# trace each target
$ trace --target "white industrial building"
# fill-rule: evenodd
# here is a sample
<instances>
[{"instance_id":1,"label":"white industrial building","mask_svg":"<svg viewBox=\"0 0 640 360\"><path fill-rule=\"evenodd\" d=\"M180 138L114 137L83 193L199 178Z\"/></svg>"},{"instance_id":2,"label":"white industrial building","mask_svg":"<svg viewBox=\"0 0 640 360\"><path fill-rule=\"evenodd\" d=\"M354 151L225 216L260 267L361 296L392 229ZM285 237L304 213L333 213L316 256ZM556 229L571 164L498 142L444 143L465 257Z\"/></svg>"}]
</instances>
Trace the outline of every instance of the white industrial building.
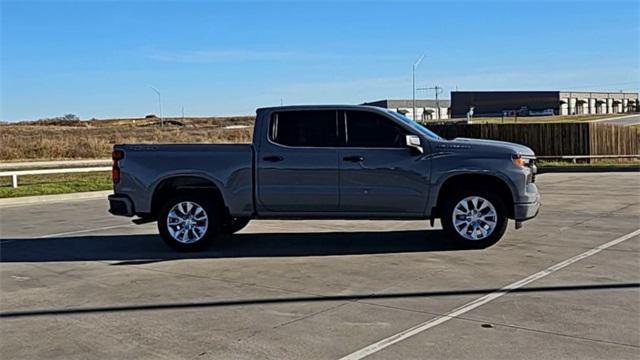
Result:
<instances>
[{"instance_id":1,"label":"white industrial building","mask_svg":"<svg viewBox=\"0 0 640 360\"><path fill-rule=\"evenodd\" d=\"M581 115L626 113L638 111L638 93L628 92L595 92L573 91L452 91L451 96L451 113L454 118L464 118L472 108L475 116L498 116L515 113L522 115L534 115L542 113L550 115Z\"/></svg>"},{"instance_id":2,"label":"white industrial building","mask_svg":"<svg viewBox=\"0 0 640 360\"><path fill-rule=\"evenodd\" d=\"M628 112L637 111L638 101L638 93L610 92L560 92L560 106L559 111L561 115L601 114L627 113Z\"/></svg>"}]
</instances>

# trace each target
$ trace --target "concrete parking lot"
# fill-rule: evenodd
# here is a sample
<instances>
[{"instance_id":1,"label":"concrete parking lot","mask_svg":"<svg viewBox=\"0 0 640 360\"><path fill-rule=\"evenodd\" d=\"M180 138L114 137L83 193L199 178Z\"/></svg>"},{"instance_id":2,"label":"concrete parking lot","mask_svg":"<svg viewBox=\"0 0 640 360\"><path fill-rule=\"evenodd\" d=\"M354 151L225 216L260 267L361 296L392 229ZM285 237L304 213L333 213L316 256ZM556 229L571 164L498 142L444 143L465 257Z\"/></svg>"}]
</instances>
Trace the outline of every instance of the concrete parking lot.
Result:
<instances>
[{"instance_id":1,"label":"concrete parking lot","mask_svg":"<svg viewBox=\"0 0 640 360\"><path fill-rule=\"evenodd\" d=\"M607 119L596 121L599 122L609 124L613 124L617 125L628 126L636 125L640 124L640 115L635 114L637 115L628 115L616 116L611 119Z\"/></svg>"},{"instance_id":2,"label":"concrete parking lot","mask_svg":"<svg viewBox=\"0 0 640 360\"><path fill-rule=\"evenodd\" d=\"M224 238L216 247L201 253L179 254L168 249L156 236L155 224L133 225L126 219L107 215L105 200L90 200L0 208L1 221L0 264L0 357L8 359L35 358L82 359L90 358L305 359L369 358L374 359L563 359L637 359L640 355L640 178L637 173L543 174L537 179L544 200L540 216L516 231L511 226L503 241L485 250L459 249L449 243L438 227L430 229L426 221L255 221L236 236Z\"/></svg>"}]
</instances>

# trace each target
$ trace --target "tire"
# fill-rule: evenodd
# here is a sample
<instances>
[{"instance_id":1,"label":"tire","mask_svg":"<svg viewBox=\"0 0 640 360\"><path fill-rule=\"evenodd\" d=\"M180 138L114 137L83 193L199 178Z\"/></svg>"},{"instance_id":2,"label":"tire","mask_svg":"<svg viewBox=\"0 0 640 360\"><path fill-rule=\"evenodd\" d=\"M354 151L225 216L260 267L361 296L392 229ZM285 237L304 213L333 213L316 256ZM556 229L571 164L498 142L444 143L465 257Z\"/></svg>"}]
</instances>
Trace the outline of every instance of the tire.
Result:
<instances>
[{"instance_id":1,"label":"tire","mask_svg":"<svg viewBox=\"0 0 640 360\"><path fill-rule=\"evenodd\" d=\"M441 217L441 222L445 231L454 242L466 248L487 248L500 240L506 231L508 220L508 212L504 201L494 193L484 187L477 189L470 189L458 190L446 198L443 205ZM454 210L456 219L454 225Z\"/></svg>"},{"instance_id":2,"label":"tire","mask_svg":"<svg viewBox=\"0 0 640 360\"><path fill-rule=\"evenodd\" d=\"M157 224L160 235L164 242L174 249L180 251L194 251L202 249L209 245L215 238L219 232L220 224L219 207L211 200L200 194L188 192L179 194L171 198L165 202L160 211Z\"/></svg>"},{"instance_id":3,"label":"tire","mask_svg":"<svg viewBox=\"0 0 640 360\"><path fill-rule=\"evenodd\" d=\"M239 231L248 225L251 219L247 217L231 217L221 228L221 233L228 235L233 234Z\"/></svg>"}]
</instances>

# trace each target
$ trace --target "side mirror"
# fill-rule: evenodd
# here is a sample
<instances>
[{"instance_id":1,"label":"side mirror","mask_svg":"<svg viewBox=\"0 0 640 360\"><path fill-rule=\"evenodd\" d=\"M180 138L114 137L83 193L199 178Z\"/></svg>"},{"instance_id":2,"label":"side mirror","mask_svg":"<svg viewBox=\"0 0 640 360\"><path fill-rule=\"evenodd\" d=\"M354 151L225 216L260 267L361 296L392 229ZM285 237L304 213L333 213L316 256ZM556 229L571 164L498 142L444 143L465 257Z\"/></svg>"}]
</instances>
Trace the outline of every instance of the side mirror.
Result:
<instances>
[{"instance_id":1,"label":"side mirror","mask_svg":"<svg viewBox=\"0 0 640 360\"><path fill-rule=\"evenodd\" d=\"M421 141L419 137L415 135L406 135L406 143L407 147L422 154L424 153L423 147L421 145Z\"/></svg>"}]
</instances>

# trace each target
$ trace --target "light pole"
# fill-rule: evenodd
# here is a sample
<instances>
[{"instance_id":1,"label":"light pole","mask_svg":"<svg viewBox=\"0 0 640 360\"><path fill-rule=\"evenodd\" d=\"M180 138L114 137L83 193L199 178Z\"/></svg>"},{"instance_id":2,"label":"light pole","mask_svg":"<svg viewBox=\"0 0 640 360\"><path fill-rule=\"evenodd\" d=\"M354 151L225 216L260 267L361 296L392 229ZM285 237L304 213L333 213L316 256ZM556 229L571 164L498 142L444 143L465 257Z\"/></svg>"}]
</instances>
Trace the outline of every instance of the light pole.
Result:
<instances>
[{"instance_id":1,"label":"light pole","mask_svg":"<svg viewBox=\"0 0 640 360\"><path fill-rule=\"evenodd\" d=\"M151 86L150 88L157 94L158 98L159 107L159 111L161 127L163 127L164 126L163 121L162 107L161 98L161 94L159 90Z\"/></svg>"},{"instance_id":2,"label":"light pole","mask_svg":"<svg viewBox=\"0 0 640 360\"><path fill-rule=\"evenodd\" d=\"M413 98L412 105L413 109L412 116L414 121L416 121L416 94L415 75L416 69L417 67L423 59L425 55L421 55L418 59L413 65L412 70L412 88Z\"/></svg>"}]
</instances>

